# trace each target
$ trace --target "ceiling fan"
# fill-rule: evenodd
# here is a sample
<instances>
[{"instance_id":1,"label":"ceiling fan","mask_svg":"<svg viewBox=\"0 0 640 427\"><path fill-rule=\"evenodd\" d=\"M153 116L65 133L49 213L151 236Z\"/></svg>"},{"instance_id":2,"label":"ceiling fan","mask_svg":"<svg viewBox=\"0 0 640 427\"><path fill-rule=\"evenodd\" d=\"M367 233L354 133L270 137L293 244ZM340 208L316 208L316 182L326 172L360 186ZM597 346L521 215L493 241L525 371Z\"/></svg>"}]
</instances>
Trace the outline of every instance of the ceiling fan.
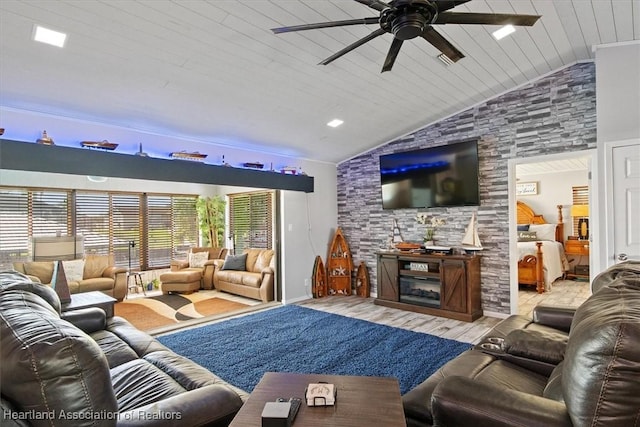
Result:
<instances>
[{"instance_id":1,"label":"ceiling fan","mask_svg":"<svg viewBox=\"0 0 640 427\"><path fill-rule=\"evenodd\" d=\"M380 12L379 16L348 20L335 21L276 28L272 29L275 34L333 27L366 24L379 24L380 28L323 60L319 64L326 65L364 44L385 33L392 33L394 37L382 69L382 73L391 70L402 45L404 41L419 37L423 38L435 47L454 63L463 58L463 54L438 32L434 29L433 25L454 24L467 24L532 26L541 17L537 15L529 15L482 13L465 13L449 12L449 10L470 0L445 1L435 0L393 0L386 2L379 0L353 0Z\"/></svg>"}]
</instances>

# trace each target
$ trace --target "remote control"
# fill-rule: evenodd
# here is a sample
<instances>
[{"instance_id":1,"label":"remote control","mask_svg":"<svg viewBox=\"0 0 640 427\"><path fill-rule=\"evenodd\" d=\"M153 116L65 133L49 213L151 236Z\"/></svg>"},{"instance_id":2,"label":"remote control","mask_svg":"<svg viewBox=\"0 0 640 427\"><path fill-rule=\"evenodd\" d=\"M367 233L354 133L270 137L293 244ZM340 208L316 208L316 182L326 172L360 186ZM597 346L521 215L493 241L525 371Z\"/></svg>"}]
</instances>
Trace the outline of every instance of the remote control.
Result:
<instances>
[{"instance_id":1,"label":"remote control","mask_svg":"<svg viewBox=\"0 0 640 427\"><path fill-rule=\"evenodd\" d=\"M302 402L300 398L290 398L289 401L291 404L291 406L288 418L288 425L294 424L293 423L300 408Z\"/></svg>"}]
</instances>

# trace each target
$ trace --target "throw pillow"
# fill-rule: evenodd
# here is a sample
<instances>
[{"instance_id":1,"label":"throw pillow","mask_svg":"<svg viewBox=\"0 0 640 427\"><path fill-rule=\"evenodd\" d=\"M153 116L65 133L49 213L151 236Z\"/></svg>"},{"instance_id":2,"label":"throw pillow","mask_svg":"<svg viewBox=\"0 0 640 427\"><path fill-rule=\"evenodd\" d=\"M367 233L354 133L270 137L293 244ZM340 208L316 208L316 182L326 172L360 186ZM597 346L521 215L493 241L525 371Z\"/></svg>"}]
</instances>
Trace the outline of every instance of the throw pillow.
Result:
<instances>
[{"instance_id":1,"label":"throw pillow","mask_svg":"<svg viewBox=\"0 0 640 427\"><path fill-rule=\"evenodd\" d=\"M533 231L537 233L537 239L542 240L555 241L556 224L531 224L528 231Z\"/></svg>"},{"instance_id":2,"label":"throw pillow","mask_svg":"<svg viewBox=\"0 0 640 427\"><path fill-rule=\"evenodd\" d=\"M246 266L247 254L240 255L231 255L227 256L225 260L223 265L222 270L229 270L246 271Z\"/></svg>"},{"instance_id":3,"label":"throw pillow","mask_svg":"<svg viewBox=\"0 0 640 427\"><path fill-rule=\"evenodd\" d=\"M520 242L524 242L540 240L537 237L537 233L534 231L519 231L518 234L518 241Z\"/></svg>"},{"instance_id":4,"label":"throw pillow","mask_svg":"<svg viewBox=\"0 0 640 427\"><path fill-rule=\"evenodd\" d=\"M206 251L202 252L189 253L189 267L192 268L200 268L204 267L205 262L208 261L209 253Z\"/></svg>"},{"instance_id":5,"label":"throw pillow","mask_svg":"<svg viewBox=\"0 0 640 427\"><path fill-rule=\"evenodd\" d=\"M63 268L67 282L78 282L82 280L83 276L85 261L82 259L78 259L79 260L62 261Z\"/></svg>"},{"instance_id":6,"label":"throw pillow","mask_svg":"<svg viewBox=\"0 0 640 427\"><path fill-rule=\"evenodd\" d=\"M529 231L530 224L518 224L517 227L517 231Z\"/></svg>"}]
</instances>

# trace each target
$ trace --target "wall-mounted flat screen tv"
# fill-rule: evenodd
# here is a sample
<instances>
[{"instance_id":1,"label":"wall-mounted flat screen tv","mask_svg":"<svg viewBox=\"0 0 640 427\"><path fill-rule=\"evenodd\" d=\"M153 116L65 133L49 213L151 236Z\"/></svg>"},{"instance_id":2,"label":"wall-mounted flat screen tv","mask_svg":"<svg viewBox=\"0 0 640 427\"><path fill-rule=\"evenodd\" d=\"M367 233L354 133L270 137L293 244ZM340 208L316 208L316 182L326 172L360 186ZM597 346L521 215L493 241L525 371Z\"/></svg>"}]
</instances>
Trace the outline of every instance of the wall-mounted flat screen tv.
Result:
<instances>
[{"instance_id":1,"label":"wall-mounted flat screen tv","mask_svg":"<svg viewBox=\"0 0 640 427\"><path fill-rule=\"evenodd\" d=\"M380 168L383 209L389 209L443 207L458 206L479 206L479 179L478 154L477 139L441 146L384 155L380 155Z\"/></svg>"}]
</instances>

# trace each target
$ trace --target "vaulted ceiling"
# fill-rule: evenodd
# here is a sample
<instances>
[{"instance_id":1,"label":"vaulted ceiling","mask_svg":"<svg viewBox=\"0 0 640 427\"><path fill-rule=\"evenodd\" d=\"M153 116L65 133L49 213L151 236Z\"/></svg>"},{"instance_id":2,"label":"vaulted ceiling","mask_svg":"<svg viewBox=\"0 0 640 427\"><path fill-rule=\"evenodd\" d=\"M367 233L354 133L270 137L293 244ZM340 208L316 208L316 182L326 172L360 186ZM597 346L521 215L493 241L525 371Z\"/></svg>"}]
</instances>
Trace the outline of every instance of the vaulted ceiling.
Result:
<instances>
[{"instance_id":1,"label":"vaulted ceiling","mask_svg":"<svg viewBox=\"0 0 640 427\"><path fill-rule=\"evenodd\" d=\"M377 25L362 25L274 35L270 28L307 23L375 16L379 13L357 1L345 0L152 0L138 1L54 0L1 0L0 5L0 105L116 125L200 141L329 162L339 162L575 62L594 59L593 45L640 40L640 4L633 0L473 0L456 7L455 12L476 12L533 14L543 16L533 27L521 27L513 34L497 42L491 34L498 26L440 24L436 29L466 56L449 67L436 58L440 52L421 38L406 41L391 72L379 72L393 37L387 33L325 66L317 63L376 29ZM35 23L68 34L67 45L61 49L32 41ZM334 117L345 121L338 129L325 126Z\"/></svg>"}]
</instances>

